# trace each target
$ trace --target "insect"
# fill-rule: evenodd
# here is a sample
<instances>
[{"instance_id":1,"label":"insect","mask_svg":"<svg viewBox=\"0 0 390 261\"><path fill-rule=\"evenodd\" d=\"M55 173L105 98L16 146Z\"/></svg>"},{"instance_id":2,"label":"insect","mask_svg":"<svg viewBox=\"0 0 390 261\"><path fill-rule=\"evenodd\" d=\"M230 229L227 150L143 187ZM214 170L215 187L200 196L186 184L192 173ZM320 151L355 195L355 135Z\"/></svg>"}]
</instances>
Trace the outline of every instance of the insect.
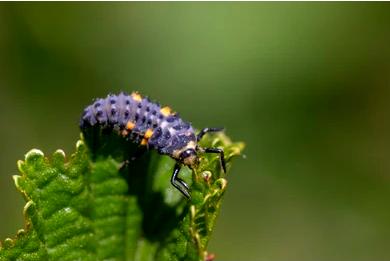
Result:
<instances>
[{"instance_id":1,"label":"insect","mask_svg":"<svg viewBox=\"0 0 390 261\"><path fill-rule=\"evenodd\" d=\"M182 120L177 113L173 112L168 106L162 107L157 103L153 102L146 97L142 97L138 92L134 92L129 95L123 92L118 95L108 95L105 99L100 98L96 99L93 103L85 108L80 121L80 129L83 131L91 127L110 128L115 130L122 136L139 145L139 148L154 149L160 154L167 155L176 160L171 179L171 184L177 189L186 197L190 199L189 187L183 180L177 177L183 164L193 169L199 164L199 153L218 153L223 170L226 172L226 168L224 156L224 151L220 148L201 148L198 143L206 133L222 131L224 128L204 128L196 135L190 123ZM134 156L132 160L138 157Z\"/></svg>"}]
</instances>

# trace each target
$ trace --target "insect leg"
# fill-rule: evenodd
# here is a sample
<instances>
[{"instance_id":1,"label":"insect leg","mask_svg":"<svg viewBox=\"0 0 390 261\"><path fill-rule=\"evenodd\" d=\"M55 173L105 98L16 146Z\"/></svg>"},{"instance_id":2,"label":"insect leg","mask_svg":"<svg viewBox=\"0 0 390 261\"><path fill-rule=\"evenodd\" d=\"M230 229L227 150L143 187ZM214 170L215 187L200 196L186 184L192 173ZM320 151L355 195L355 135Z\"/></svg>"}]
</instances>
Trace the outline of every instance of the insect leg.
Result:
<instances>
[{"instance_id":1,"label":"insect leg","mask_svg":"<svg viewBox=\"0 0 390 261\"><path fill-rule=\"evenodd\" d=\"M201 139L206 133L211 132L217 132L222 131L225 129L222 127L220 128L205 128L200 131L197 136L197 141L200 141Z\"/></svg>"},{"instance_id":2,"label":"insect leg","mask_svg":"<svg viewBox=\"0 0 390 261\"><path fill-rule=\"evenodd\" d=\"M176 177L176 180L183 186L188 190L190 190L189 186L183 181L185 180L180 179L182 178Z\"/></svg>"},{"instance_id":3,"label":"insect leg","mask_svg":"<svg viewBox=\"0 0 390 261\"><path fill-rule=\"evenodd\" d=\"M181 168L181 165L178 163L176 163L171 179L171 184L183 194L187 199L191 199L191 197L188 191L188 185L183 182L185 181L183 181L179 178L177 176ZM182 188L181 186L176 183L176 181L178 182L186 188L187 189Z\"/></svg>"},{"instance_id":4,"label":"insect leg","mask_svg":"<svg viewBox=\"0 0 390 261\"><path fill-rule=\"evenodd\" d=\"M223 149L217 148L204 148L204 152L209 153L219 153L220 155L220 159L222 167L224 172L226 173L226 166L225 162L224 153Z\"/></svg>"}]
</instances>

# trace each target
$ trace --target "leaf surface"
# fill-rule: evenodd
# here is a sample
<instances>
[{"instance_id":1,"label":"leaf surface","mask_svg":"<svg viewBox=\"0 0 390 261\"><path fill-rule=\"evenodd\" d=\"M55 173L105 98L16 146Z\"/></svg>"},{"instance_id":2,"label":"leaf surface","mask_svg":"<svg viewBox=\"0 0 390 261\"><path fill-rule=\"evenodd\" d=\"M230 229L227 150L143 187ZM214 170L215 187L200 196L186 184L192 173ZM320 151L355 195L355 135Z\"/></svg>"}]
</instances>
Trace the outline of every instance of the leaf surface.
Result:
<instances>
[{"instance_id":1,"label":"leaf surface","mask_svg":"<svg viewBox=\"0 0 390 261\"><path fill-rule=\"evenodd\" d=\"M153 151L147 153L138 160L127 165L122 163L135 151L132 146L114 135L101 133L86 133L84 138L77 142L76 151L67 161L63 151L58 150L48 159L41 151L34 149L27 153L24 161L18 161L19 175L14 177L15 184L27 202L24 208L25 228L18 231L16 237L5 239L0 245L0 260L113 260L158 261L172 260L200 261L206 259L208 245L227 185L226 176L221 169L218 155L214 154L202 155L199 167L193 173L186 167L181 170L180 175L191 187L192 200L188 201L169 183L175 161L168 157L159 155ZM228 168L230 167L232 157L239 155L243 147L243 143L233 143L223 134L205 135L202 145L206 147L219 147L224 149Z\"/></svg>"}]
</instances>

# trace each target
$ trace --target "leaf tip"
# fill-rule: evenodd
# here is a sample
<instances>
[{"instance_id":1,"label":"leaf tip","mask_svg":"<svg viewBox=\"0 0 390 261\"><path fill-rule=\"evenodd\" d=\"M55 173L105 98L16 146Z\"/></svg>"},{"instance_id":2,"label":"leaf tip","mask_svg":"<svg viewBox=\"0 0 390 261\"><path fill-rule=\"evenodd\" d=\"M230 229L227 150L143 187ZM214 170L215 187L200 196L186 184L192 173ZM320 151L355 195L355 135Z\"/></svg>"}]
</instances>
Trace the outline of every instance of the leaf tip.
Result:
<instances>
[{"instance_id":1,"label":"leaf tip","mask_svg":"<svg viewBox=\"0 0 390 261\"><path fill-rule=\"evenodd\" d=\"M61 149L59 149L55 151L53 155L53 156L58 157L65 158L66 156L65 152Z\"/></svg>"},{"instance_id":2,"label":"leaf tip","mask_svg":"<svg viewBox=\"0 0 390 261\"><path fill-rule=\"evenodd\" d=\"M207 170L202 172L202 176L205 182L206 181L208 184L210 181L211 176L212 178L212 173L209 171Z\"/></svg>"},{"instance_id":3,"label":"leaf tip","mask_svg":"<svg viewBox=\"0 0 390 261\"><path fill-rule=\"evenodd\" d=\"M235 146L232 146L231 151L229 155L229 157L237 156L241 155L243 150L244 150L245 146L245 143L241 142L238 142L233 145Z\"/></svg>"},{"instance_id":4,"label":"leaf tip","mask_svg":"<svg viewBox=\"0 0 390 261\"><path fill-rule=\"evenodd\" d=\"M219 187L220 190L224 191L226 189L228 181L226 179L222 178L221 178L217 180L216 183Z\"/></svg>"},{"instance_id":5,"label":"leaf tip","mask_svg":"<svg viewBox=\"0 0 390 261\"><path fill-rule=\"evenodd\" d=\"M12 177L14 181L16 187L19 188L20 186L19 181L21 177L20 175L13 175Z\"/></svg>"},{"instance_id":6,"label":"leaf tip","mask_svg":"<svg viewBox=\"0 0 390 261\"><path fill-rule=\"evenodd\" d=\"M52 164L57 167L59 168L63 168L62 167L65 162L66 155L64 151L60 149L58 149L53 153L52 160Z\"/></svg>"},{"instance_id":7,"label":"leaf tip","mask_svg":"<svg viewBox=\"0 0 390 261\"><path fill-rule=\"evenodd\" d=\"M79 150L83 148L84 146L85 148L85 144L83 140L78 140L76 144L76 149Z\"/></svg>"},{"instance_id":8,"label":"leaf tip","mask_svg":"<svg viewBox=\"0 0 390 261\"><path fill-rule=\"evenodd\" d=\"M34 149L30 150L30 151L26 153L25 157L25 161L27 162L31 162L39 159L44 157L44 153L40 150L36 149Z\"/></svg>"},{"instance_id":9,"label":"leaf tip","mask_svg":"<svg viewBox=\"0 0 390 261\"><path fill-rule=\"evenodd\" d=\"M23 209L23 214L25 217L26 218L32 214L31 211L33 211L35 203L34 205L34 203L31 199L30 201L28 201L25 205Z\"/></svg>"},{"instance_id":10,"label":"leaf tip","mask_svg":"<svg viewBox=\"0 0 390 261\"><path fill-rule=\"evenodd\" d=\"M6 248L11 248L14 244L14 240L10 238L7 238L3 241L2 246L3 248L8 249Z\"/></svg>"},{"instance_id":11,"label":"leaf tip","mask_svg":"<svg viewBox=\"0 0 390 261\"><path fill-rule=\"evenodd\" d=\"M23 173L24 172L23 169L24 165L24 161L20 160L18 160L17 163L17 167L19 171L19 172Z\"/></svg>"},{"instance_id":12,"label":"leaf tip","mask_svg":"<svg viewBox=\"0 0 390 261\"><path fill-rule=\"evenodd\" d=\"M17 232L17 237L20 237L26 234L26 230L22 229L19 229Z\"/></svg>"}]
</instances>

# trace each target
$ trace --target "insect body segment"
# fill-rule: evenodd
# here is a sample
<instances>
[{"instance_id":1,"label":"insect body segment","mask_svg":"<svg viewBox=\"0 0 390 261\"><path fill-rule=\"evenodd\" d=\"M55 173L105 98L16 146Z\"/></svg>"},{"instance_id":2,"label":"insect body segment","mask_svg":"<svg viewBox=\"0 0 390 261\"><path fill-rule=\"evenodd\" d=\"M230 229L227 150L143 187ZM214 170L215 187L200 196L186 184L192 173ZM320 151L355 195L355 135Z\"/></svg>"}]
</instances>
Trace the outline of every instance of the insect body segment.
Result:
<instances>
[{"instance_id":1,"label":"insect body segment","mask_svg":"<svg viewBox=\"0 0 390 261\"><path fill-rule=\"evenodd\" d=\"M121 92L119 95L109 95L104 99L96 99L93 104L86 107L80 121L80 127L82 131L92 127L109 128L116 130L119 134L135 143L150 149L155 149L159 154L168 155L177 161L173 173L171 181L172 185L188 198L190 198L189 189L188 185L182 180L178 176L180 169L183 164L188 166L193 169L197 166L199 159L198 152L220 153L222 168L225 170L225 163L222 149L215 148L203 148L199 147L198 142L206 132L222 131L222 128L205 128L196 136L190 123L184 121L168 107L160 107L160 105L151 101L147 98L143 98L139 93L134 92L130 95Z\"/></svg>"}]
</instances>

